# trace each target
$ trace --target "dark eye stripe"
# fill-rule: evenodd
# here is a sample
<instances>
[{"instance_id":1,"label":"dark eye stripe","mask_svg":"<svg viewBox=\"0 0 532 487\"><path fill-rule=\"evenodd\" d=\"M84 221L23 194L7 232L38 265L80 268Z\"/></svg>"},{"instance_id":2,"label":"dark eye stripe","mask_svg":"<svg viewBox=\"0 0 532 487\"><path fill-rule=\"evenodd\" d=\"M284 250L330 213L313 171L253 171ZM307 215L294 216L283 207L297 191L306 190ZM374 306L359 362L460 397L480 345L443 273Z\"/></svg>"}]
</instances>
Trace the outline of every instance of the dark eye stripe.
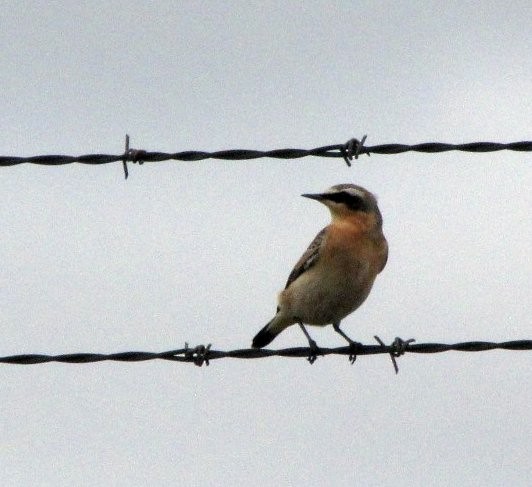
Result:
<instances>
[{"instance_id":1,"label":"dark eye stripe","mask_svg":"<svg viewBox=\"0 0 532 487\"><path fill-rule=\"evenodd\" d=\"M350 193L342 191L338 192L327 195L327 199L339 203L343 203L351 209L356 210L363 211L367 210L367 206L365 201L361 198Z\"/></svg>"}]
</instances>

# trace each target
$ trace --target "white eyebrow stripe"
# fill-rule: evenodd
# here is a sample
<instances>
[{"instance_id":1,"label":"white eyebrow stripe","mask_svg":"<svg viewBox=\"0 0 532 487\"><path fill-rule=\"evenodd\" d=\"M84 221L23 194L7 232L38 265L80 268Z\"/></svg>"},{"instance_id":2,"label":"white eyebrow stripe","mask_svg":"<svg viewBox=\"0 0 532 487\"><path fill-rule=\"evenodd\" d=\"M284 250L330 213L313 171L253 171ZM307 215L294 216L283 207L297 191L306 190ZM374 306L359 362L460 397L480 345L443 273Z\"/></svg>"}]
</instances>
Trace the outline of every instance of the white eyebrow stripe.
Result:
<instances>
[{"instance_id":1,"label":"white eyebrow stripe","mask_svg":"<svg viewBox=\"0 0 532 487\"><path fill-rule=\"evenodd\" d=\"M325 194L328 194L347 193L353 196L353 197L357 197L365 201L372 195L370 194L362 188L354 187L350 186L346 187L343 185L337 185L339 186L334 186L326 190Z\"/></svg>"},{"instance_id":2,"label":"white eyebrow stripe","mask_svg":"<svg viewBox=\"0 0 532 487\"><path fill-rule=\"evenodd\" d=\"M366 194L362 191L358 189L354 188L351 188L345 191L347 192L354 195L355 196L357 196L362 199L365 199Z\"/></svg>"}]
</instances>

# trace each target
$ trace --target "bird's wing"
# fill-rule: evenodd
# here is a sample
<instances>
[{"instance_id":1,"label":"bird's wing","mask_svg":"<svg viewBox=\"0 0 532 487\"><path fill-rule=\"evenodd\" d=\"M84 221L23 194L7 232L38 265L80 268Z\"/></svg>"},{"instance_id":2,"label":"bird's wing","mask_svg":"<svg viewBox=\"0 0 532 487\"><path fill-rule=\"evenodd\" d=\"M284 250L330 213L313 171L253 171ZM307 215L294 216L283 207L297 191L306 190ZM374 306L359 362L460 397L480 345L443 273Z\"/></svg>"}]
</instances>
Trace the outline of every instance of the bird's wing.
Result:
<instances>
[{"instance_id":1,"label":"bird's wing","mask_svg":"<svg viewBox=\"0 0 532 487\"><path fill-rule=\"evenodd\" d=\"M286 284L285 289L300 276L314 265L315 265L319 258L320 249L324 240L327 227L319 232L294 267L289 276Z\"/></svg>"}]
</instances>

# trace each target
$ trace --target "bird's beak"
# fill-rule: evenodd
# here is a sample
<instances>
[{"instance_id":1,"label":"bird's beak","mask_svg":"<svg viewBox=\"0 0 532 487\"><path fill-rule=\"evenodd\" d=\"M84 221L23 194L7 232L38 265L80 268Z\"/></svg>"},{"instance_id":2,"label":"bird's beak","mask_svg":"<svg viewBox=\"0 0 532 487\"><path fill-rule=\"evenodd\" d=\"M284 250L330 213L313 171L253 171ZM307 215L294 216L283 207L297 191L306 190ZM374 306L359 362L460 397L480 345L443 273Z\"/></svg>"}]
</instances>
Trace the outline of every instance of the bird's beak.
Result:
<instances>
[{"instance_id":1,"label":"bird's beak","mask_svg":"<svg viewBox=\"0 0 532 487\"><path fill-rule=\"evenodd\" d=\"M302 194L301 196L305 197L306 198L313 199L318 201L322 201L325 200L327 195L325 194Z\"/></svg>"}]
</instances>

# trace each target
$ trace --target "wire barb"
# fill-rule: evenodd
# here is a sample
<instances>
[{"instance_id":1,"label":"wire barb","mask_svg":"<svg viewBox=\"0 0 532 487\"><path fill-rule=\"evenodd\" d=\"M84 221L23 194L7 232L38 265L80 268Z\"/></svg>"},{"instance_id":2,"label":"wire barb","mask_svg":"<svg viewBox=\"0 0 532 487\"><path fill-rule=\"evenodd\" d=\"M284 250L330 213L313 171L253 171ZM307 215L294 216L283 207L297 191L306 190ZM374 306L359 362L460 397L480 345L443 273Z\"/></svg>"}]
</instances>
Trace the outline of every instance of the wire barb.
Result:
<instances>
[{"instance_id":1,"label":"wire barb","mask_svg":"<svg viewBox=\"0 0 532 487\"><path fill-rule=\"evenodd\" d=\"M123 166L125 178L125 180L127 180L129 175L128 171L127 162L129 154L129 148L130 138L128 134L126 134L125 139L125 149L123 158L122 163L123 161Z\"/></svg>"},{"instance_id":2,"label":"wire barb","mask_svg":"<svg viewBox=\"0 0 532 487\"><path fill-rule=\"evenodd\" d=\"M365 153L369 156L371 155L365 147L364 148L364 143L367 139L367 135L364 135L360 141L355 138L353 138L346 142L340 149L342 156L348 167L351 167L351 162L353 159L353 157L357 160L361 152Z\"/></svg>"},{"instance_id":3,"label":"wire barb","mask_svg":"<svg viewBox=\"0 0 532 487\"><path fill-rule=\"evenodd\" d=\"M389 352L396 375L400 372L397 363L396 358L401 356L407 351L408 347L411 343L415 342L415 339L402 340L400 337L396 337L390 348ZM382 347L387 348L383 341L379 337L375 335L374 337L376 340Z\"/></svg>"},{"instance_id":4,"label":"wire barb","mask_svg":"<svg viewBox=\"0 0 532 487\"><path fill-rule=\"evenodd\" d=\"M209 367L209 355L211 344L206 345L208 346L199 345L191 349L188 347L188 343L185 343L184 357L190 361L191 361L197 366L201 367L204 363Z\"/></svg>"},{"instance_id":5,"label":"wire barb","mask_svg":"<svg viewBox=\"0 0 532 487\"><path fill-rule=\"evenodd\" d=\"M122 157L123 167L126 181L129 174L127 164L128 161L142 165L144 162L143 158L147 151L136 149L131 149L129 145L130 143L130 138L128 134L126 134L125 143L125 151Z\"/></svg>"}]
</instances>

